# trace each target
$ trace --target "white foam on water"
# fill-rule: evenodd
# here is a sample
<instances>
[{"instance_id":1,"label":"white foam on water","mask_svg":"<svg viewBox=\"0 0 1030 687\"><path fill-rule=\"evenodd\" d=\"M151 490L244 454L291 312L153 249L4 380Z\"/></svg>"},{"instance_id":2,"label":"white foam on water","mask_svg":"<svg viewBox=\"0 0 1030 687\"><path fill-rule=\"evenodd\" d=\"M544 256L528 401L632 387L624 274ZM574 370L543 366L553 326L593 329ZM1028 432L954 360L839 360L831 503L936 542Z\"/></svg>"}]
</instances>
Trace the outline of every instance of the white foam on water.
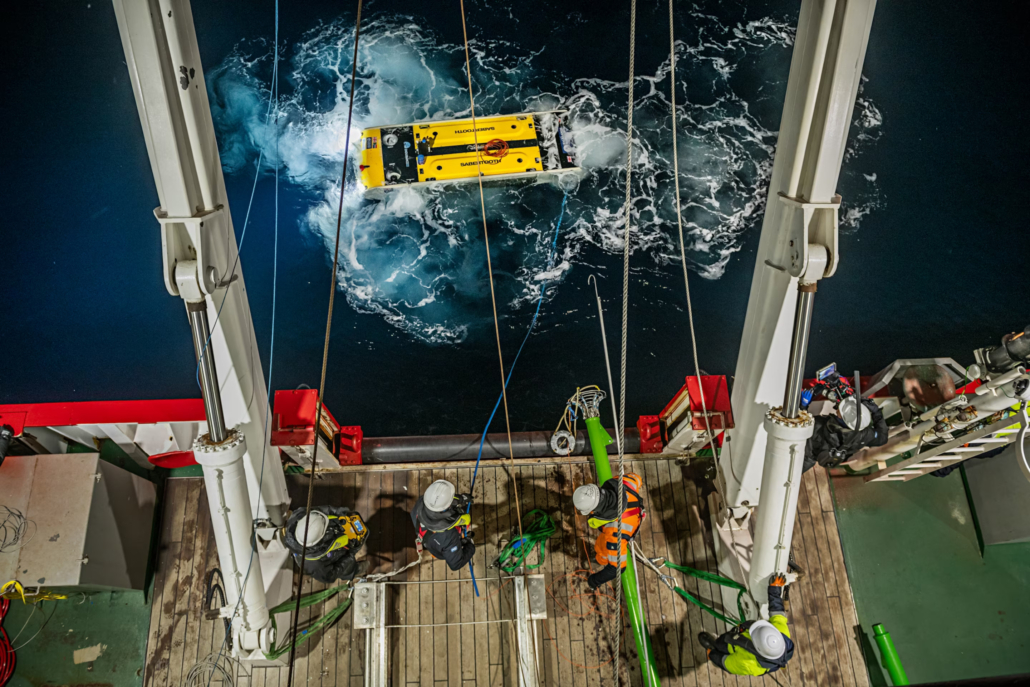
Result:
<instances>
[{"instance_id":1,"label":"white foam on water","mask_svg":"<svg viewBox=\"0 0 1030 687\"><path fill-rule=\"evenodd\" d=\"M349 18L314 27L289 49L280 106L278 154L274 124L264 121L271 63L266 43L241 45L207 77L226 173L249 173L259 153L312 200L299 222L320 240L330 260L335 239L340 171L348 139L352 145L343 213L338 283L351 308L378 315L416 339L433 344L455 343L490 323L489 291L477 185L459 184L392 191L382 200L367 200L356 182L360 131L368 126L470 116L462 46L443 42L417 18L379 14L363 26L352 127L346 132L353 34ZM595 251L623 252L627 83L548 72L535 66L539 54L503 40L475 40L470 44L478 115L565 109L584 174L569 197L553 263L548 260L563 192L552 184L487 184L485 196L499 304L509 312L533 305L546 281L549 294ZM708 280L721 278L747 232L756 229L764 206L776 137L751 112L748 100L734 90L734 75L744 64L789 56L794 27L771 17L727 27L716 18L697 12L688 15L691 36L677 44L679 170L689 267ZM634 118L631 251L637 269L662 270L679 260L673 190L669 101L669 61L654 72L637 76ZM870 100L858 98L847 164L878 139L884 117ZM865 192L847 200L841 223L850 228L884 203L875 189L876 173L862 169Z\"/></svg>"}]
</instances>

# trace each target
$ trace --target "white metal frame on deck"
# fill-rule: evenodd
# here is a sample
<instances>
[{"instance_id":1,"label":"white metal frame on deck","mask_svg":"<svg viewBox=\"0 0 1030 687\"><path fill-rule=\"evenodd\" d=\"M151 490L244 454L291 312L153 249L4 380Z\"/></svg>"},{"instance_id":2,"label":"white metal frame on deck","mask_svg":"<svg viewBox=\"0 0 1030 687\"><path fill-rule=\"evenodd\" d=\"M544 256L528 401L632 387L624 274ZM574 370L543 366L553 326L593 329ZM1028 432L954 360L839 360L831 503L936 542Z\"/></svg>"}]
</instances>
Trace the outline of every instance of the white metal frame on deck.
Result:
<instances>
[{"instance_id":1,"label":"white metal frame on deck","mask_svg":"<svg viewBox=\"0 0 1030 687\"><path fill-rule=\"evenodd\" d=\"M468 578L411 582L358 582L353 587L353 629L366 631L364 666L364 683L366 687L387 687L389 679L388 654L388 631L392 629L440 627L487 624L510 624L514 630L519 665L517 683L519 687L536 687L540 684L538 669L539 664L537 621L547 621L545 578L542 574L516 575L509 578L514 581L514 617L482 621L387 625L388 586L399 584L440 584L473 582Z\"/></svg>"}]
</instances>

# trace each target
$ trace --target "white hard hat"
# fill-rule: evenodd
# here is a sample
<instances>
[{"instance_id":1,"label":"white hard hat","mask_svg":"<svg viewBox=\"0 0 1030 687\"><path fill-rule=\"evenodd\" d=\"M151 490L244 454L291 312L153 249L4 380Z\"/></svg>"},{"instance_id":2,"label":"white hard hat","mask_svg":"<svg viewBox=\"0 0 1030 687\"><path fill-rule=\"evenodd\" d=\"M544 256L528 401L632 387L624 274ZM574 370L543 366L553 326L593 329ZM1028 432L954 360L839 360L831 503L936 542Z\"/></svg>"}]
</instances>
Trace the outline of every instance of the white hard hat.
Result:
<instances>
[{"instance_id":1,"label":"white hard hat","mask_svg":"<svg viewBox=\"0 0 1030 687\"><path fill-rule=\"evenodd\" d=\"M316 510L306 515L298 521L295 530L295 537L309 547L318 543L322 538L327 530L328 520L327 516L321 512Z\"/></svg>"},{"instance_id":2,"label":"white hard hat","mask_svg":"<svg viewBox=\"0 0 1030 687\"><path fill-rule=\"evenodd\" d=\"M842 401L838 406L837 411L838 415L844 422L847 427L853 430L859 430L864 429L870 425L872 419L870 410L855 397L851 396ZM855 421L859 412L860 408L861 418L857 429Z\"/></svg>"},{"instance_id":3,"label":"white hard hat","mask_svg":"<svg viewBox=\"0 0 1030 687\"><path fill-rule=\"evenodd\" d=\"M423 500L425 506L429 511L436 512L442 512L447 510L452 504L455 494L455 486L450 482L446 480L437 480L428 487L424 495Z\"/></svg>"},{"instance_id":4,"label":"white hard hat","mask_svg":"<svg viewBox=\"0 0 1030 687\"><path fill-rule=\"evenodd\" d=\"M594 484L587 484L576 489L573 495L573 502L576 509L583 515L588 515L596 508L600 501L600 489Z\"/></svg>"},{"instance_id":5,"label":"white hard hat","mask_svg":"<svg viewBox=\"0 0 1030 687\"><path fill-rule=\"evenodd\" d=\"M785 652L786 644L780 631L767 620L756 620L748 630L757 651L765 658L772 660L780 658Z\"/></svg>"}]
</instances>

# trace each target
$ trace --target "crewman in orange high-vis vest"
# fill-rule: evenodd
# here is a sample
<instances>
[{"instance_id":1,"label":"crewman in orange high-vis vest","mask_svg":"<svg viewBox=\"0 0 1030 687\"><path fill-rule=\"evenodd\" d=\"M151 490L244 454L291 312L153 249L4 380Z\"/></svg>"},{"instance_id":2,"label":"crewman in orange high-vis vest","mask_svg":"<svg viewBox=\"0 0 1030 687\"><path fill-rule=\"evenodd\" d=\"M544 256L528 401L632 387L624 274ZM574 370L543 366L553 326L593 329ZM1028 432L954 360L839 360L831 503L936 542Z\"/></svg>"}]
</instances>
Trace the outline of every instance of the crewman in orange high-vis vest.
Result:
<instances>
[{"instance_id":1,"label":"crewman in orange high-vis vest","mask_svg":"<svg viewBox=\"0 0 1030 687\"><path fill-rule=\"evenodd\" d=\"M579 487L573 495L574 505L582 515L589 517L588 526L601 530L595 542L595 558L603 569L588 576L588 584L593 590L613 580L620 571L625 568L628 555L628 543L636 534L646 514L641 496L642 482L640 475L629 473L624 476L623 502L620 507L618 496L619 484L617 476L607 480L600 488L592 484ZM622 514L621 532L619 518L620 510Z\"/></svg>"}]
</instances>

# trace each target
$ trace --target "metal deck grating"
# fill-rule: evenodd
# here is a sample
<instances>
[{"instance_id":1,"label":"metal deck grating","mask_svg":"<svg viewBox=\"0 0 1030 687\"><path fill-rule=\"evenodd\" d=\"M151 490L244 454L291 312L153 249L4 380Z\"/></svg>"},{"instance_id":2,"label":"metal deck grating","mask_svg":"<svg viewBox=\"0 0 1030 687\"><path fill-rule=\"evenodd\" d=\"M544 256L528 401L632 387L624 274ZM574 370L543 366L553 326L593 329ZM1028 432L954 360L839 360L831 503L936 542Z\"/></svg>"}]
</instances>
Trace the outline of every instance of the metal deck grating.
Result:
<instances>
[{"instance_id":1,"label":"metal deck grating","mask_svg":"<svg viewBox=\"0 0 1030 687\"><path fill-rule=\"evenodd\" d=\"M539 670L542 684L592 687L612 684L604 602L578 596L589 591L584 580L570 574L590 566L593 536L570 506L573 487L593 479L593 465L581 464L518 464L514 470L523 516L535 507L549 511L560 529L549 545L543 572L552 593L548 598L549 619L541 629ZM791 591L789 616L798 651L786 675L776 674L780 684L868 686L868 679L854 627L857 623L825 470L818 468L805 475L794 539L794 553L807 574ZM206 571L217 564L202 480L195 478L168 480L143 686L172 687L181 684L191 665L219 647L222 624L201 619ZM440 561L425 563L400 580L451 583L390 585L388 623L404 625L510 619L511 585L482 579L499 573L487 568L515 523L514 487L505 467L482 467L477 480L473 513L478 547L475 565L481 596L474 597L467 569L453 573ZM389 683L430 687L516 684L512 630L508 623L389 630ZM315 482L315 503L352 506L363 514L371 531L364 553L373 573L395 569L414 559L414 533L407 513L416 495L435 479L447 478L467 491L473 470L442 465L440 469L363 471L330 474ZM643 476L649 513L638 540L646 556L661 555L700 569L714 570L706 501L685 469L668 460L628 461L627 468ZM727 676L707 663L695 636L702 629L718 633L715 621L662 587L652 574L639 573L663 685L726 686L774 683L772 679ZM363 685L365 632L351 630L353 608L334 626L300 647L293 684L338 687ZM286 669L259 666L237 674L239 687L286 687ZM629 623L624 625L622 684L641 684ZM707 583L691 580L682 586L708 602L721 596ZM307 476L288 477L294 503L305 502ZM303 612L320 614L327 609L317 606Z\"/></svg>"}]
</instances>

